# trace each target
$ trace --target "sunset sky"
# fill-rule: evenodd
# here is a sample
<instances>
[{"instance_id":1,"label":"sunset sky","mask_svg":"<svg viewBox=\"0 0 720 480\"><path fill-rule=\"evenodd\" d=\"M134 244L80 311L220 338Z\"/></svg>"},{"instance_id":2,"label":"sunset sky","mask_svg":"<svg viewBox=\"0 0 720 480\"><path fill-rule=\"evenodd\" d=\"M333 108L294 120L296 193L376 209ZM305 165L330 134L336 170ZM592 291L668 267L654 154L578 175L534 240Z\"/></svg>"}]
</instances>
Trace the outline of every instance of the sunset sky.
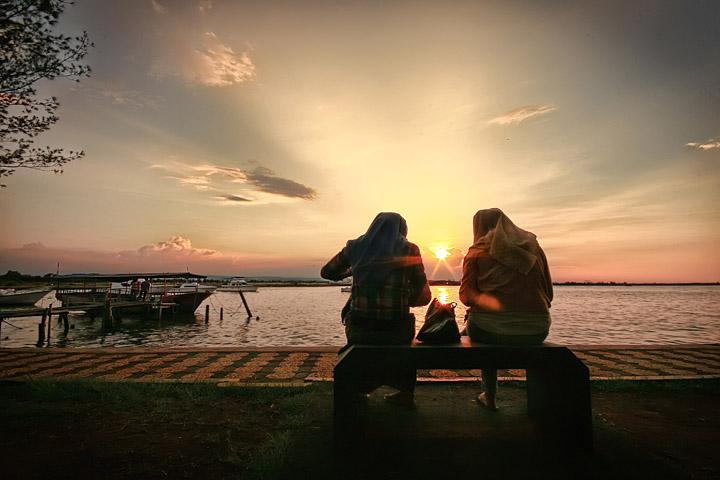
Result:
<instances>
[{"instance_id":1,"label":"sunset sky","mask_svg":"<svg viewBox=\"0 0 720 480\"><path fill-rule=\"evenodd\" d=\"M60 121L41 141L87 152L84 159L69 164L62 175L19 170L0 192L0 267L31 273L55 272L58 260L64 273L188 269L203 274L319 276L319 268L351 238L363 233L378 211L398 211L408 220L410 240L420 245L429 277L459 278L458 264L472 239L472 215L480 208L500 207L520 226L537 234L557 281L720 281L720 2L619 2L306 2L194 0L79 1L61 17L61 29L71 35L86 29L96 46L87 57L93 75L77 84L63 79L41 84L41 92L60 98ZM441 246L451 253L440 266L431 253Z\"/></svg>"}]
</instances>

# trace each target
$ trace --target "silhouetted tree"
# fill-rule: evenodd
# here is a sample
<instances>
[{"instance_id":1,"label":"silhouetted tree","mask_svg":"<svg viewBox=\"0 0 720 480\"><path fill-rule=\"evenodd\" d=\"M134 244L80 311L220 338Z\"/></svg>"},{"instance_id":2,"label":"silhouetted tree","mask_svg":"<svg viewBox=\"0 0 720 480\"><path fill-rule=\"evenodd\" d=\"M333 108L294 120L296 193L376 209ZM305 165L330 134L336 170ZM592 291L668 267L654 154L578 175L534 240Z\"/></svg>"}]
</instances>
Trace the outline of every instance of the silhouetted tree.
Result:
<instances>
[{"instance_id":1,"label":"silhouetted tree","mask_svg":"<svg viewBox=\"0 0 720 480\"><path fill-rule=\"evenodd\" d=\"M58 121L57 110L59 103L56 97L39 98L35 86L39 80L63 77L75 79L89 75L90 67L80 62L92 45L86 32L79 36L71 37L56 33L53 30L66 6L74 3L63 0L0 0L0 178L10 175L18 168L28 168L62 173L63 165L84 155L84 151L66 151L62 148L40 147L33 144L36 137L47 130Z\"/></svg>"}]
</instances>

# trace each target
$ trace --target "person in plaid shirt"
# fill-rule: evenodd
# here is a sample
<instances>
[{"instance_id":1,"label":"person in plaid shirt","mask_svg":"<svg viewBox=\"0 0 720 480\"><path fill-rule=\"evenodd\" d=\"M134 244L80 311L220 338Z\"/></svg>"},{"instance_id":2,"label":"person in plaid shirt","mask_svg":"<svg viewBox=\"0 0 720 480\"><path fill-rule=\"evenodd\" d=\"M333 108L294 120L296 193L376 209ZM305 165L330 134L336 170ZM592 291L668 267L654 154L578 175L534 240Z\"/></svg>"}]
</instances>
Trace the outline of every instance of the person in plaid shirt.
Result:
<instances>
[{"instance_id":1,"label":"person in plaid shirt","mask_svg":"<svg viewBox=\"0 0 720 480\"><path fill-rule=\"evenodd\" d=\"M396 213L383 212L377 215L364 235L352 240L321 269L322 278L337 281L352 276L353 282L351 295L342 313L348 345L359 344L409 344L415 336L415 318L409 311L409 307L426 305L430 300L431 295L418 246L407 240L407 224L403 217ZM391 402L401 404L413 404L416 373L413 367L392 366L387 369L384 379L367 379L364 389L368 393L384 383L394 387L400 391L384 398Z\"/></svg>"}]
</instances>

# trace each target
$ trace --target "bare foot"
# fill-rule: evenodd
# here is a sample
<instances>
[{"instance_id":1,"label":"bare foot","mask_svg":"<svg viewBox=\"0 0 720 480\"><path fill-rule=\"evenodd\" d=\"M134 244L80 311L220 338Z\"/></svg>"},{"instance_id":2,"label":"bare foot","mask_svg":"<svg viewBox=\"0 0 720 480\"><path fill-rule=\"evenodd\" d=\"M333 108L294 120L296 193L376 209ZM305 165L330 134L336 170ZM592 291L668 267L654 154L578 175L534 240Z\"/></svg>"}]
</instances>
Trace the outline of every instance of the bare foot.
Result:
<instances>
[{"instance_id":1,"label":"bare foot","mask_svg":"<svg viewBox=\"0 0 720 480\"><path fill-rule=\"evenodd\" d=\"M476 400L478 404L494 412L498 410L495 398L489 397L484 392L477 396Z\"/></svg>"},{"instance_id":2,"label":"bare foot","mask_svg":"<svg viewBox=\"0 0 720 480\"><path fill-rule=\"evenodd\" d=\"M384 397L385 401L392 404L405 407L414 407L414 397L413 393L400 391L395 393L390 394L386 394Z\"/></svg>"}]
</instances>

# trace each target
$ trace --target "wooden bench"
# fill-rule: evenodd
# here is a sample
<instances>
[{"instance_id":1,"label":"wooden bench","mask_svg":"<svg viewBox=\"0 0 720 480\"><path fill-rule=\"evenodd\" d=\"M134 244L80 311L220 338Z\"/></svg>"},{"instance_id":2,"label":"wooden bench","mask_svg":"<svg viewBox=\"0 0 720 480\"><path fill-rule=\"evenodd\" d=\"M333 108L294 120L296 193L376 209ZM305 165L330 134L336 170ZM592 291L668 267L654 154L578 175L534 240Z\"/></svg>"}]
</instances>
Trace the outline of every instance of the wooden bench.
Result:
<instances>
[{"instance_id":1,"label":"wooden bench","mask_svg":"<svg viewBox=\"0 0 720 480\"><path fill-rule=\"evenodd\" d=\"M408 346L353 345L341 354L334 369L334 420L336 443L343 445L355 438L362 437L361 412L362 404L358 390L362 378L381 378L396 365L413 365L415 369L468 369L472 368L523 369L527 372L526 390L529 416L567 445L586 451L591 451L593 447L592 418L589 373L588 369L567 347L546 343L536 346L507 346L472 343L468 337L462 337L461 343L445 345L424 345L418 342Z\"/></svg>"}]
</instances>

